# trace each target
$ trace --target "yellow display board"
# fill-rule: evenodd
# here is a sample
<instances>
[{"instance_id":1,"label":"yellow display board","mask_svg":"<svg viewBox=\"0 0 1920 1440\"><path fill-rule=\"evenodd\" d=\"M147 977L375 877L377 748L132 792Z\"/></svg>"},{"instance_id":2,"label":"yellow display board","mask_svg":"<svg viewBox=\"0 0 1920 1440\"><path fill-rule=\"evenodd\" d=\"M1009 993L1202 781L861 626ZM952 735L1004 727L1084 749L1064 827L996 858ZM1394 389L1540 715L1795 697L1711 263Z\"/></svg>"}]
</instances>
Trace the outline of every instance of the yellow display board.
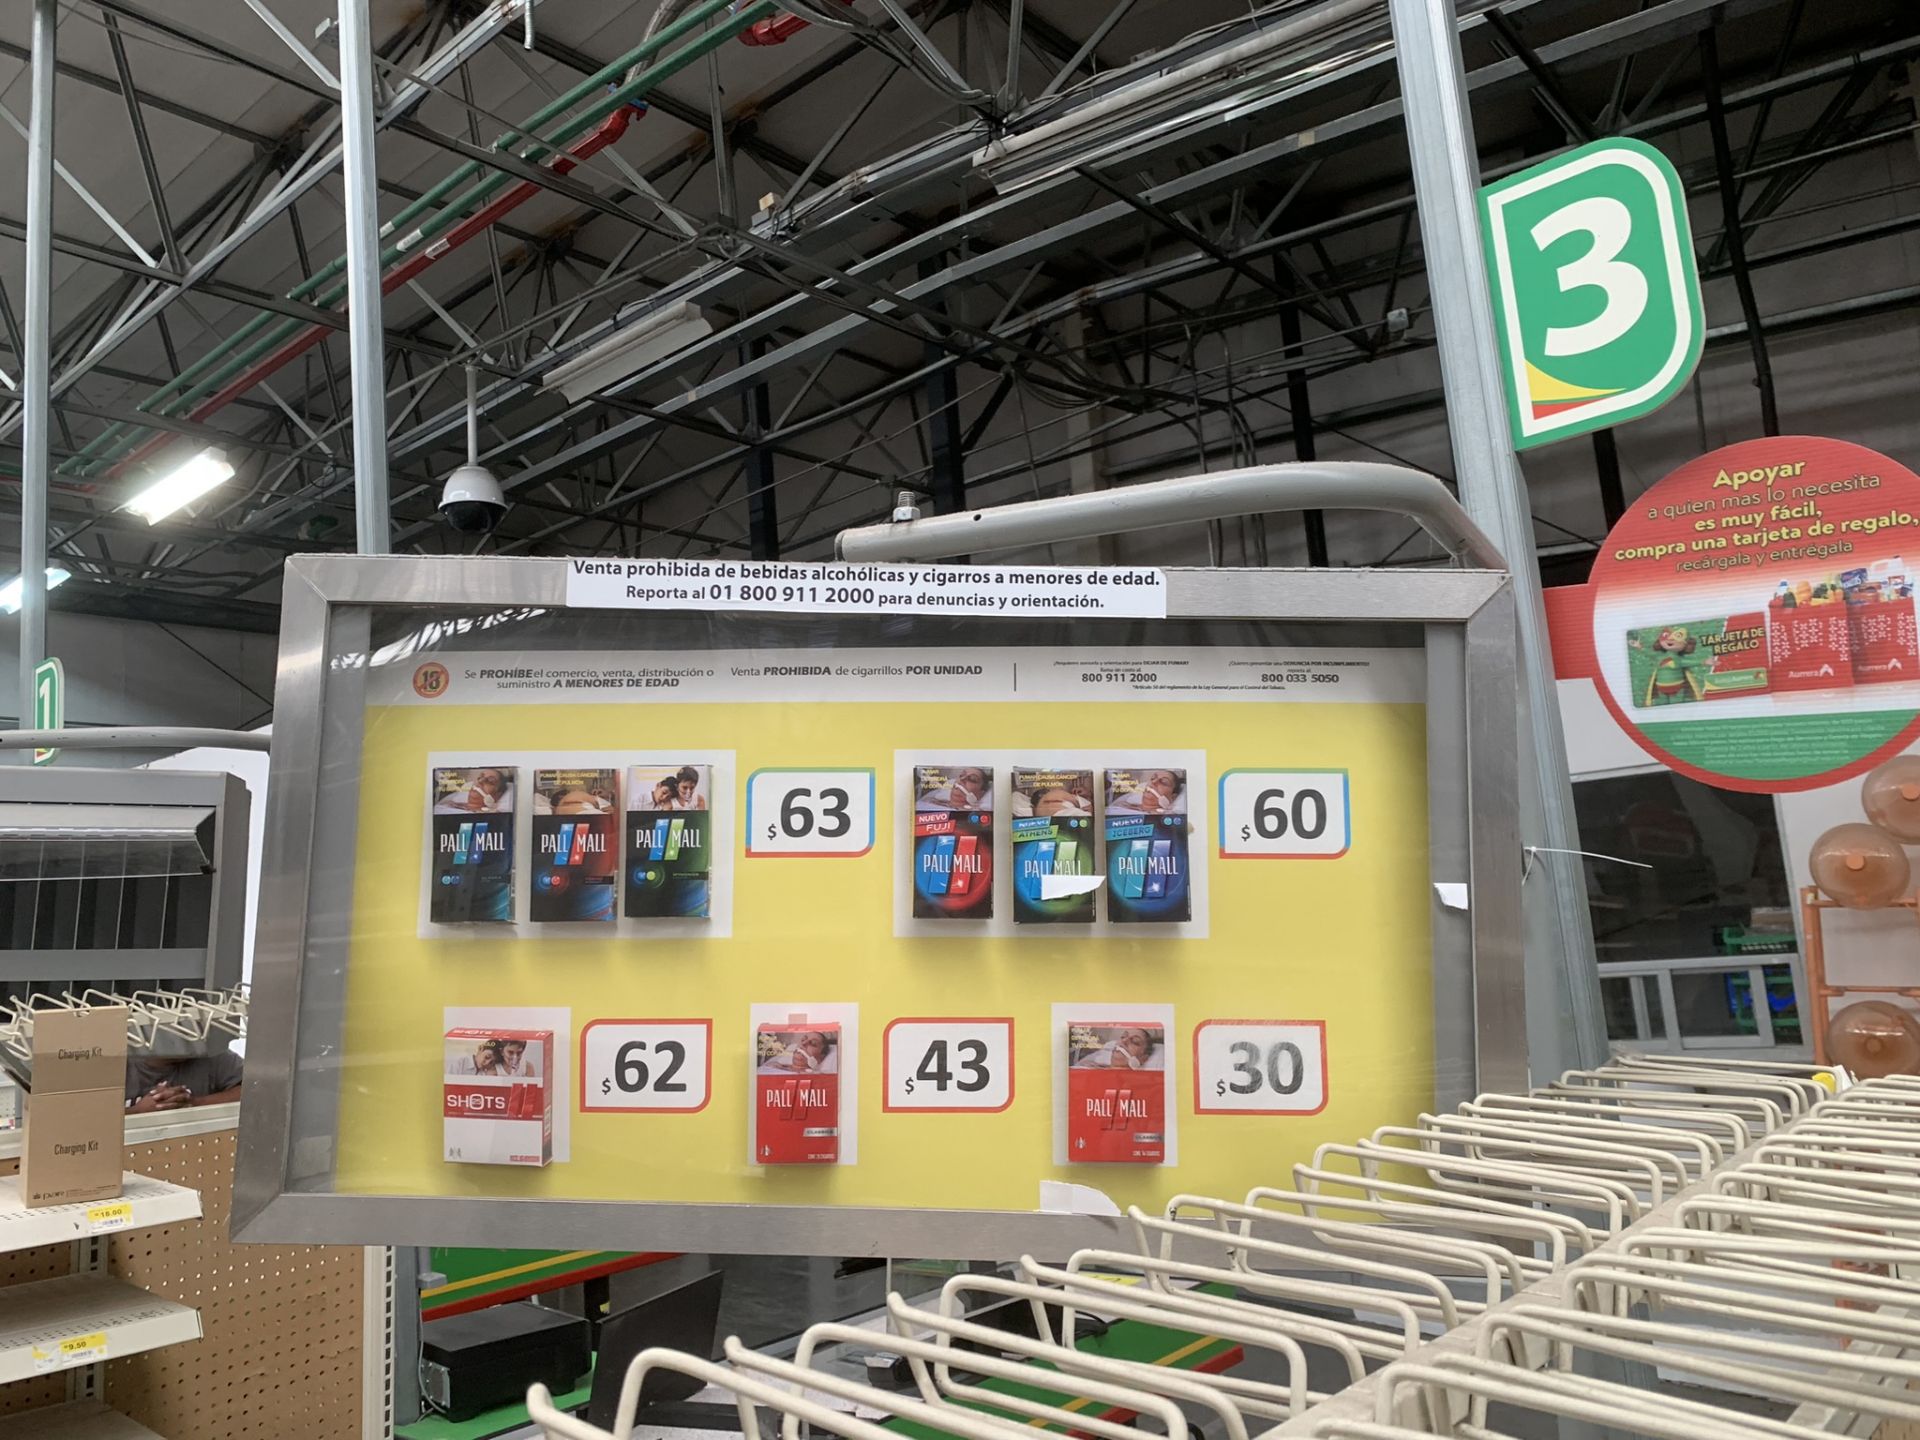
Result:
<instances>
[{"instance_id":1,"label":"yellow display board","mask_svg":"<svg viewBox=\"0 0 1920 1440\"><path fill-rule=\"evenodd\" d=\"M461 663L447 660L454 680L365 711L349 969L338 1081L337 1192L1035 1211L1042 1181L1067 1181L1150 1207L1183 1190L1228 1196L1283 1174L1288 1163L1431 1104L1433 1079L1425 706L1413 701L1144 696L1130 702L808 699L803 703L568 702L462 703ZM1204 869L1204 914L1179 935L1030 925L1017 934L896 934L902 848L913 818L898 773L909 752L1033 754L1196 755L1194 783L1217 801L1221 777L1234 770L1345 771L1352 810L1346 851L1325 859L1221 858L1213 808L1190 836L1193 864ZM553 941L471 927L453 936L421 923L428 769L443 754L536 754L557 767L574 755L683 751L717 757L714 789L727 806L729 917L706 938L681 921L670 938L634 939L630 926ZM567 1068L554 1100L569 1110L567 1158L542 1167L449 1164L441 1157L443 1017L460 1007L567 1009ZM1156 1165L1058 1163L1058 1006L1097 1014L1103 1006L1167 1006L1178 1163ZM857 1079L840 1103L859 1133L854 1164L755 1165L750 1154L752 1008L823 1001L858 1006ZM1011 1102L991 1113L891 1112L883 1106L884 1032L899 1017L1010 1017L1014 1023ZM580 1110L580 1034L592 1021L641 1017L712 1021L708 1103L689 1113L609 1113ZM1201 1113L1196 1107L1193 1036L1204 1021L1324 1022L1325 1103L1313 1114ZM872 849L848 858L747 855L747 779L758 770L868 768L876 775Z\"/></svg>"}]
</instances>

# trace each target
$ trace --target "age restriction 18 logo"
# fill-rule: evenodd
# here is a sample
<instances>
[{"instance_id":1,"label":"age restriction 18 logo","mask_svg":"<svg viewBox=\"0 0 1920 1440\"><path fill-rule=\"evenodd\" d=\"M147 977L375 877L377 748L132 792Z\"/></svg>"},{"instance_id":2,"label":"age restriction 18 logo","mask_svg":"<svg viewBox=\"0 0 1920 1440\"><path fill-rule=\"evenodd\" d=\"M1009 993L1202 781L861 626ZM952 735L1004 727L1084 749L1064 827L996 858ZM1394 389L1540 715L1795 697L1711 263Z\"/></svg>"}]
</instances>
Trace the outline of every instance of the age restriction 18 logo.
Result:
<instances>
[{"instance_id":1,"label":"age restriction 18 logo","mask_svg":"<svg viewBox=\"0 0 1920 1440\"><path fill-rule=\"evenodd\" d=\"M1704 335L1701 298L1682 185L1671 164L1653 147L1629 139L1607 139L1569 152L1481 190L1484 240L1514 443L1520 449L1622 423L1660 407L1684 386L1700 358Z\"/></svg>"}]
</instances>

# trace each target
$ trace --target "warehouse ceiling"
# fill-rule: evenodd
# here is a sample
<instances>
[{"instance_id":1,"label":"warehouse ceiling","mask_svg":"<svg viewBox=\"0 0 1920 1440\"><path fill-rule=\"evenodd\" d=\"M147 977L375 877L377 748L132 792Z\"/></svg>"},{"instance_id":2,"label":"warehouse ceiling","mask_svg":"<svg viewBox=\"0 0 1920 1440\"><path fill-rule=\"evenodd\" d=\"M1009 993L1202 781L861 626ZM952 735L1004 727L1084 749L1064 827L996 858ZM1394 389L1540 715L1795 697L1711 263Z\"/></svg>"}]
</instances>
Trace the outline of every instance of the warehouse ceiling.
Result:
<instances>
[{"instance_id":1,"label":"warehouse ceiling","mask_svg":"<svg viewBox=\"0 0 1920 1440\"><path fill-rule=\"evenodd\" d=\"M1046 492L1114 437L1166 436L1167 451L1285 459L1286 377L1369 376L1348 425L1433 404L1428 308L1383 7L1334 0L800 0L793 6L543 0L527 20L519 0L372 0L384 91L378 156L388 259L386 400L395 548L406 552L826 556L835 530L885 515L902 485L941 510ZM55 607L269 629L287 555L355 545L331 0L75 0L61 7L56 130L53 560L72 575ZM1663 148L1706 202L1719 194L1704 122L1703 34L1716 44L1746 239L1757 266L1827 253L1850 241L1815 221L1770 250L1770 222L1818 213L1821 168L1838 157L1916 143L1907 61L1920 50L1920 9L1905 0L1509 0L1460 6L1483 174L1492 176L1600 134L1635 134ZM26 140L29 6L0 16L0 527L17 526ZM479 392L479 450L515 503L492 538L457 535L435 516L441 480L465 458L467 371ZM198 505L151 526L121 507L146 481L209 445L224 449L239 474ZM1728 274L1726 239L1695 204L1696 245L1709 278ZM626 355L579 390L553 383L626 340ZM1105 466L1103 484L1159 474L1151 454ZM1891 202L1886 234L1920 226L1909 194Z\"/></svg>"}]
</instances>

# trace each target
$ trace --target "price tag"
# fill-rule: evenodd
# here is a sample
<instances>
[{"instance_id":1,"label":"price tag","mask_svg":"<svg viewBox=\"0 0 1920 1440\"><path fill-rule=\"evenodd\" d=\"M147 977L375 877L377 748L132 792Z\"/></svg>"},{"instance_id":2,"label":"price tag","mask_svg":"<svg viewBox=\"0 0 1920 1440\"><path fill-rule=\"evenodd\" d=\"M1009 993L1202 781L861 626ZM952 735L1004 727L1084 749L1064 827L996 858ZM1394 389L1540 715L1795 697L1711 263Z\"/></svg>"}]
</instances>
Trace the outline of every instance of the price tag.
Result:
<instances>
[{"instance_id":1,"label":"price tag","mask_svg":"<svg viewBox=\"0 0 1920 1440\"><path fill-rule=\"evenodd\" d=\"M695 1112L707 1106L710 1091L712 1021L708 1019L600 1019L584 1025L581 1038L581 1111L586 1112Z\"/></svg>"},{"instance_id":2,"label":"price tag","mask_svg":"<svg viewBox=\"0 0 1920 1440\"><path fill-rule=\"evenodd\" d=\"M884 1035L884 1111L953 1112L995 1112L1007 1109L1014 1095L1013 1020L1009 1018L902 1018L891 1021Z\"/></svg>"},{"instance_id":3,"label":"price tag","mask_svg":"<svg viewBox=\"0 0 1920 1440\"><path fill-rule=\"evenodd\" d=\"M48 1347L34 1345L30 1347L31 1363L36 1372L45 1373L103 1361L107 1358L108 1338L106 1332L92 1332L63 1339Z\"/></svg>"},{"instance_id":4,"label":"price tag","mask_svg":"<svg viewBox=\"0 0 1920 1440\"><path fill-rule=\"evenodd\" d=\"M132 1202L122 1201L89 1206L85 1215L89 1233L96 1234L128 1228L132 1221Z\"/></svg>"},{"instance_id":5,"label":"price tag","mask_svg":"<svg viewBox=\"0 0 1920 1440\"><path fill-rule=\"evenodd\" d=\"M1324 1108L1327 1098L1325 1023L1319 1021L1209 1020L1196 1025L1194 1036L1195 1111L1199 1114L1310 1115Z\"/></svg>"},{"instance_id":6,"label":"price tag","mask_svg":"<svg viewBox=\"0 0 1920 1440\"><path fill-rule=\"evenodd\" d=\"M1224 772L1219 785L1220 858L1300 858L1333 859L1345 855L1351 844L1349 781L1346 770L1297 771L1237 769Z\"/></svg>"},{"instance_id":7,"label":"price tag","mask_svg":"<svg viewBox=\"0 0 1920 1440\"><path fill-rule=\"evenodd\" d=\"M874 845L875 774L869 769L760 769L748 776L746 846L748 856L853 858L868 853Z\"/></svg>"}]
</instances>

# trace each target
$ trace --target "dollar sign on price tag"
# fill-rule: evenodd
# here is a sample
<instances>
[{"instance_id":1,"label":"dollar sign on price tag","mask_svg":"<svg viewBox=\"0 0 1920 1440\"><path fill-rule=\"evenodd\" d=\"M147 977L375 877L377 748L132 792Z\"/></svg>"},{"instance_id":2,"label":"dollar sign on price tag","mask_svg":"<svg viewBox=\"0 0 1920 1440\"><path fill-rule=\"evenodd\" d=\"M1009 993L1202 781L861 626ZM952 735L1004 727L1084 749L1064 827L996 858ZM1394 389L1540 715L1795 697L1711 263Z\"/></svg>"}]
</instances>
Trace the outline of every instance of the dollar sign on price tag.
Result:
<instances>
[{"instance_id":1,"label":"dollar sign on price tag","mask_svg":"<svg viewBox=\"0 0 1920 1440\"><path fill-rule=\"evenodd\" d=\"M1345 770L1281 770L1235 769L1224 772L1219 781L1219 851L1221 858L1302 859L1336 859L1346 854L1352 843L1349 776Z\"/></svg>"},{"instance_id":2,"label":"dollar sign on price tag","mask_svg":"<svg viewBox=\"0 0 1920 1440\"><path fill-rule=\"evenodd\" d=\"M1008 1109L1014 1094L1013 1021L1008 1018L941 1018L901 1017L888 1024L883 1043L884 1059L883 1108L888 1111L951 1112L996 1112Z\"/></svg>"},{"instance_id":3,"label":"dollar sign on price tag","mask_svg":"<svg viewBox=\"0 0 1920 1440\"><path fill-rule=\"evenodd\" d=\"M1324 1021L1205 1020L1194 1031L1195 1112L1200 1114L1307 1115L1319 1112L1326 1105L1328 1081Z\"/></svg>"},{"instance_id":4,"label":"dollar sign on price tag","mask_svg":"<svg viewBox=\"0 0 1920 1440\"><path fill-rule=\"evenodd\" d=\"M711 1019L602 1019L589 1022L582 1030L581 1111L693 1113L707 1106L711 1085Z\"/></svg>"},{"instance_id":5,"label":"dollar sign on price tag","mask_svg":"<svg viewBox=\"0 0 1920 1440\"><path fill-rule=\"evenodd\" d=\"M851 858L867 854L874 846L875 772L869 769L759 769L747 778L746 850L749 857L773 856Z\"/></svg>"}]
</instances>

